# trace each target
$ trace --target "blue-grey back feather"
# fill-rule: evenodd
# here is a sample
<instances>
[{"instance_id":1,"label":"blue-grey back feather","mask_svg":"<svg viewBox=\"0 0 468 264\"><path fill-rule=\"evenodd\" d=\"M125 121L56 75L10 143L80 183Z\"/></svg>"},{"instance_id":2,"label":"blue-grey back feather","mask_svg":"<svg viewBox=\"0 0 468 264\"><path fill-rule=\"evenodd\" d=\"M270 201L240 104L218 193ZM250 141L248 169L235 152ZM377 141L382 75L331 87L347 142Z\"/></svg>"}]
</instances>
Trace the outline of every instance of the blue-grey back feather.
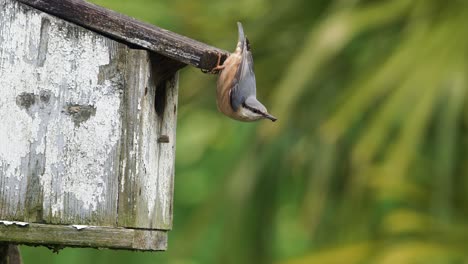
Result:
<instances>
[{"instance_id":1,"label":"blue-grey back feather","mask_svg":"<svg viewBox=\"0 0 468 264\"><path fill-rule=\"evenodd\" d=\"M243 49L243 46L245 42L245 36L242 24L240 23L242 22L237 22L238 28L238 45L241 45L240 48Z\"/></svg>"},{"instance_id":2,"label":"blue-grey back feather","mask_svg":"<svg viewBox=\"0 0 468 264\"><path fill-rule=\"evenodd\" d=\"M234 80L235 85L231 90L231 104L234 111L237 111L240 106L244 103L247 98L252 96L255 97L256 95L256 81L253 66L253 59L247 39L244 34L242 24L238 21L239 41L239 46L242 51L242 56L240 64L235 76L236 80Z\"/></svg>"}]
</instances>

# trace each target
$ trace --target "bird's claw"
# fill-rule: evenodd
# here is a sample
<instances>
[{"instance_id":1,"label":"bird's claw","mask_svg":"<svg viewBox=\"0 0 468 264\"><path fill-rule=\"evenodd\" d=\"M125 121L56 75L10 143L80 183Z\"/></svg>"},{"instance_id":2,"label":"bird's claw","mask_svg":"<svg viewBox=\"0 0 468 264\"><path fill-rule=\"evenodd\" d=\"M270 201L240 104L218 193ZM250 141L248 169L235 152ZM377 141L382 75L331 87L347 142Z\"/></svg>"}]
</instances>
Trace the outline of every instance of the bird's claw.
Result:
<instances>
[{"instance_id":1,"label":"bird's claw","mask_svg":"<svg viewBox=\"0 0 468 264\"><path fill-rule=\"evenodd\" d=\"M217 74L225 68L225 65L220 65L221 60L221 56L223 56L219 53L217 53L218 58L217 63L217 65L213 68L211 70L203 69L202 70L203 73L216 74Z\"/></svg>"}]
</instances>

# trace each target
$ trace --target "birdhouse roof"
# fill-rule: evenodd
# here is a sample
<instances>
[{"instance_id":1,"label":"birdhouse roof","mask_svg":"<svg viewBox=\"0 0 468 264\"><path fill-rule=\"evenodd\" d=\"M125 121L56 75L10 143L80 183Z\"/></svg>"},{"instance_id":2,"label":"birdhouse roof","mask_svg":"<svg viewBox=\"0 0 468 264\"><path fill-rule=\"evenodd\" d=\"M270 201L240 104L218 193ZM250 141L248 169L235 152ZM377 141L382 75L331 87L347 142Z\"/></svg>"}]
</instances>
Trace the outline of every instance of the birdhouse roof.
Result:
<instances>
[{"instance_id":1,"label":"birdhouse roof","mask_svg":"<svg viewBox=\"0 0 468 264\"><path fill-rule=\"evenodd\" d=\"M165 56L172 59L201 69L208 70L213 68L217 65L218 55L220 53L222 62L229 53L225 51L195 40L135 19L116 12L87 2L83 0L17 0L17 1L52 15L76 24L91 30L129 45L134 45Z\"/></svg>"}]
</instances>

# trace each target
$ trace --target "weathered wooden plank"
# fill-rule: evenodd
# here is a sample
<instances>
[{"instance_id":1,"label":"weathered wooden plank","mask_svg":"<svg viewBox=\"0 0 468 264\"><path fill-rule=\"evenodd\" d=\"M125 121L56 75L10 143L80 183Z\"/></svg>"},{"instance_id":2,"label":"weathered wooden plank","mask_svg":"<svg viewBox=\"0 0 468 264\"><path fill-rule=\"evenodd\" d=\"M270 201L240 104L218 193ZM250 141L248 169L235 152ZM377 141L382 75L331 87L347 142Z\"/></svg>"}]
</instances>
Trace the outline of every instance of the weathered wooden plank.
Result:
<instances>
[{"instance_id":1,"label":"weathered wooden plank","mask_svg":"<svg viewBox=\"0 0 468 264\"><path fill-rule=\"evenodd\" d=\"M104 8L95 5L82 0L16 0L18 1L48 13L111 37L129 43L134 44L181 62L206 70L210 70L216 66L219 53L222 62L226 59L229 54L228 52L172 32L134 19Z\"/></svg>"},{"instance_id":2,"label":"weathered wooden plank","mask_svg":"<svg viewBox=\"0 0 468 264\"><path fill-rule=\"evenodd\" d=\"M135 119L125 122L123 143L125 151L122 161L123 175L121 179L118 210L119 214L118 225L128 227L170 229L172 225L172 195L174 171L175 143L175 130L177 109L178 75L174 72L167 72L163 56L154 55L150 57L145 56L142 58L136 57L130 61L128 69L141 69L138 73L132 71L126 74L126 81L130 84L126 94L130 98L141 98L141 100L125 100L127 112ZM155 174L159 177L150 177Z\"/></svg>"},{"instance_id":3,"label":"weathered wooden plank","mask_svg":"<svg viewBox=\"0 0 468 264\"><path fill-rule=\"evenodd\" d=\"M5 244L0 244L0 264L23 264L22 259L20 253L19 248L17 245Z\"/></svg>"},{"instance_id":4,"label":"weathered wooden plank","mask_svg":"<svg viewBox=\"0 0 468 264\"><path fill-rule=\"evenodd\" d=\"M121 126L123 80L115 73L106 79L99 79L100 72L112 65L117 65L120 58L125 53L123 45L82 28L9 0L1 0L0 5L0 34L2 42L0 46L0 117L3 121L0 130L0 218L53 223L88 223L113 225L117 216L118 183L113 179L118 178Z\"/></svg>"},{"instance_id":5,"label":"weathered wooden plank","mask_svg":"<svg viewBox=\"0 0 468 264\"><path fill-rule=\"evenodd\" d=\"M0 0L0 118L2 122L0 129L0 219L17 220L38 223L73 224L85 224L142 228L170 229L172 222L172 195L175 152L175 130L177 107L177 70L184 64L140 49L134 49L88 30L46 14L12 0Z\"/></svg>"},{"instance_id":6,"label":"weathered wooden plank","mask_svg":"<svg viewBox=\"0 0 468 264\"><path fill-rule=\"evenodd\" d=\"M73 246L99 248L130 249L141 250L167 250L167 232L159 230L149 230L120 228L89 226L72 226L40 224L29 223L28 225L24 226L14 224L0 224L0 240L14 244L44 245L59 249L68 246Z\"/></svg>"}]
</instances>

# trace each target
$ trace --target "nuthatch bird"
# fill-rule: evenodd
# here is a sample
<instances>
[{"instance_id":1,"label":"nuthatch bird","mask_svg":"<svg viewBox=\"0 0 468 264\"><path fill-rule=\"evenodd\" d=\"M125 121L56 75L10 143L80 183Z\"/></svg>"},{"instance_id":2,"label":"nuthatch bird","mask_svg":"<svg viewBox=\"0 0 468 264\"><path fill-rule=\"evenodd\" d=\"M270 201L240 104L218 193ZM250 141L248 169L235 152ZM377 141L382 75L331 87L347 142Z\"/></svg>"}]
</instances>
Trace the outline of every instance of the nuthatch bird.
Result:
<instances>
[{"instance_id":1,"label":"nuthatch bird","mask_svg":"<svg viewBox=\"0 0 468 264\"><path fill-rule=\"evenodd\" d=\"M229 56L220 67L218 60L218 66L212 70L221 70L217 83L217 107L222 113L236 120L248 122L266 118L274 122L278 119L269 114L265 106L256 99L256 81L253 66L253 59L248 39L244 34L242 24L238 21L238 43L235 52L229 55Z\"/></svg>"}]
</instances>

